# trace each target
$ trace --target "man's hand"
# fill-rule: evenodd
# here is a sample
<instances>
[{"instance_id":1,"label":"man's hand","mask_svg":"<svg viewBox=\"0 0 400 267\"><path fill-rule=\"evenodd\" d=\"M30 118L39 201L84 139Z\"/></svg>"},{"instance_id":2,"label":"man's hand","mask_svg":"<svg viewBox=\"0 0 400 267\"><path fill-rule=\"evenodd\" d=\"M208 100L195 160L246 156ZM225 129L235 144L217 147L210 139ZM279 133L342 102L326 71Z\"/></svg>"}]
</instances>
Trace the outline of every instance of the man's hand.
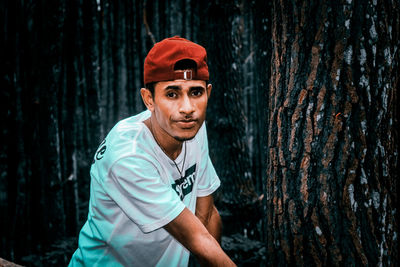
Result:
<instances>
[{"instance_id":1,"label":"man's hand","mask_svg":"<svg viewBox=\"0 0 400 267\"><path fill-rule=\"evenodd\" d=\"M189 210L186 208L172 221L163 227L180 242L184 246L194 254L199 260L202 266L236 266L228 256L224 252L216 240L208 231L201 221Z\"/></svg>"}]
</instances>

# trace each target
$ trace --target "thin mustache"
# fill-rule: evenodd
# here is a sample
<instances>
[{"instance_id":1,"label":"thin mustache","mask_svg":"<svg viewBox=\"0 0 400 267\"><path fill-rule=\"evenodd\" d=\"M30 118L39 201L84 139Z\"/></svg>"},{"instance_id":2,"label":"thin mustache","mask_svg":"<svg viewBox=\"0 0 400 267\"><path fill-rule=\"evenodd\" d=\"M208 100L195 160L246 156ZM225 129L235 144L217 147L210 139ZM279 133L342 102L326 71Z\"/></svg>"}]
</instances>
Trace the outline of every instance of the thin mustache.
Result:
<instances>
[{"instance_id":1,"label":"thin mustache","mask_svg":"<svg viewBox=\"0 0 400 267\"><path fill-rule=\"evenodd\" d=\"M191 118L187 119L184 118L180 119L173 119L173 121L178 122L188 122L197 121L199 120L195 118Z\"/></svg>"}]
</instances>

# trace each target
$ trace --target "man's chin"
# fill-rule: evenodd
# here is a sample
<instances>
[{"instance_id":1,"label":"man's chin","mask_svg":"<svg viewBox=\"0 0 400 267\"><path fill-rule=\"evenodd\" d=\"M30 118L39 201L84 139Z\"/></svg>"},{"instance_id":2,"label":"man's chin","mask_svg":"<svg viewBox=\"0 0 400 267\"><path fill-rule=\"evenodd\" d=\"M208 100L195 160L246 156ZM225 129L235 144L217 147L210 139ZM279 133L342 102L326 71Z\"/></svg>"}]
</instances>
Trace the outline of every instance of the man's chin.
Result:
<instances>
[{"instance_id":1,"label":"man's chin","mask_svg":"<svg viewBox=\"0 0 400 267\"><path fill-rule=\"evenodd\" d=\"M199 128L195 127L194 127L190 129L180 129L174 137L174 139L180 142L188 141L193 139L196 135L198 132Z\"/></svg>"},{"instance_id":2,"label":"man's chin","mask_svg":"<svg viewBox=\"0 0 400 267\"><path fill-rule=\"evenodd\" d=\"M175 136L174 139L180 142L188 141L192 140L195 136L194 134L194 136L186 137Z\"/></svg>"}]
</instances>

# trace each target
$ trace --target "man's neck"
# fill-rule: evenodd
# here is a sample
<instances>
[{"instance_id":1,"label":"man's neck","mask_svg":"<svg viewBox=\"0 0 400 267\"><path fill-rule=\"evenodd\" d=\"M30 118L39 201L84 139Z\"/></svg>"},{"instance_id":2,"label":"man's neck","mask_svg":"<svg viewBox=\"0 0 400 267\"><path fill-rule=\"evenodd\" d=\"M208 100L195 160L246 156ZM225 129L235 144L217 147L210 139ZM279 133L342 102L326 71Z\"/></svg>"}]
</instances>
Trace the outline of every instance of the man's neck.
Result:
<instances>
[{"instance_id":1,"label":"man's neck","mask_svg":"<svg viewBox=\"0 0 400 267\"><path fill-rule=\"evenodd\" d=\"M182 146L183 142L177 140L167 133L156 123L152 121L152 117L150 117L150 118L144 121L145 125L149 128L156 142L167 156L173 160L175 160L181 152L182 150Z\"/></svg>"}]
</instances>

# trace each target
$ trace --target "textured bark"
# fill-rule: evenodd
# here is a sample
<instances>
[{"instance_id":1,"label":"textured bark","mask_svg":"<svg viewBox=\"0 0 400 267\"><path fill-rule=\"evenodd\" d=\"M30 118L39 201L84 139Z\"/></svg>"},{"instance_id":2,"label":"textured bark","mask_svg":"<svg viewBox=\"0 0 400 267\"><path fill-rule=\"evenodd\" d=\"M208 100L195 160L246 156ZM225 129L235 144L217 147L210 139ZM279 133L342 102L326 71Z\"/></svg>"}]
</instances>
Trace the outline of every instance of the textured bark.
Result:
<instances>
[{"instance_id":1,"label":"textured bark","mask_svg":"<svg viewBox=\"0 0 400 267\"><path fill-rule=\"evenodd\" d=\"M12 262L7 261L1 258L0 259L0 266L3 267L23 267L20 265L16 264Z\"/></svg>"},{"instance_id":2,"label":"textured bark","mask_svg":"<svg viewBox=\"0 0 400 267\"><path fill-rule=\"evenodd\" d=\"M398 75L396 71L398 67L399 7L397 1L387 1L379 6L376 1L346 2L339 3L328 1L295 3L288 1L274 1L272 30L273 48L269 112L268 165L266 190L267 200L267 210L266 227L269 257L274 265L322 266L327 265L342 266L377 265L394 266L398 260L397 248L396 193L396 180L398 176L394 171L398 164L397 130L394 126Z\"/></svg>"}]
</instances>

